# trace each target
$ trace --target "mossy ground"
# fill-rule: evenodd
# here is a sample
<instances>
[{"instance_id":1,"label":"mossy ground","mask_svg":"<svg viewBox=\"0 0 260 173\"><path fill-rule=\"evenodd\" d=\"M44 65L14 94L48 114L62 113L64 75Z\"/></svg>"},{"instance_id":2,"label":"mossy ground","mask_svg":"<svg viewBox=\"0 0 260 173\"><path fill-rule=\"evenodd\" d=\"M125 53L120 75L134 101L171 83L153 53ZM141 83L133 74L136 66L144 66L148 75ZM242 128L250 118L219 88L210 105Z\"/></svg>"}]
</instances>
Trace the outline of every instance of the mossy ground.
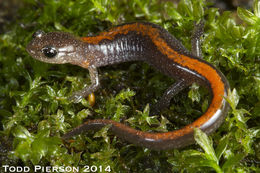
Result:
<instances>
[{"instance_id":1,"label":"mossy ground","mask_svg":"<svg viewBox=\"0 0 260 173\"><path fill-rule=\"evenodd\" d=\"M1 156L2 165L26 165L31 167L38 165L79 166L83 169L83 165L110 166L112 172L215 172L259 172L260 148L260 126L259 122L260 110L260 2L255 1L252 11L239 8L234 13L226 11L220 14L218 9L209 7L210 4L203 0L182 0L178 5L168 2L153 0L80 0L75 1L63 0L23 0L17 20L3 27L4 32L0 36L0 80ZM220 128L208 138L201 131L196 131L196 144L177 150L163 151L159 152L136 146L120 140L108 131L109 127L104 128L98 132L90 132L76 137L69 143L63 143L59 137L81 123L87 118L104 118L127 122L133 127L146 131L160 131L173 130L191 122L203 113L208 103L207 91L201 87L194 85L178 94L173 100L171 106L156 117L149 117L149 105L154 104L168 86L174 82L146 64L137 62L120 64L100 69L102 88L95 93L97 103L92 107L86 99L77 104L70 103L67 98L71 93L90 83L89 75L86 69L70 65L52 65L39 62L31 58L25 49L33 33L39 29L49 32L58 30L72 33L78 36L85 36L98 33L118 24L134 21L148 21L161 25L181 41L190 50L190 41L194 22L205 19L205 32L202 39L202 47L204 59L215 65L225 74L229 81L232 89L228 99L232 108L226 120Z\"/></svg>"}]
</instances>

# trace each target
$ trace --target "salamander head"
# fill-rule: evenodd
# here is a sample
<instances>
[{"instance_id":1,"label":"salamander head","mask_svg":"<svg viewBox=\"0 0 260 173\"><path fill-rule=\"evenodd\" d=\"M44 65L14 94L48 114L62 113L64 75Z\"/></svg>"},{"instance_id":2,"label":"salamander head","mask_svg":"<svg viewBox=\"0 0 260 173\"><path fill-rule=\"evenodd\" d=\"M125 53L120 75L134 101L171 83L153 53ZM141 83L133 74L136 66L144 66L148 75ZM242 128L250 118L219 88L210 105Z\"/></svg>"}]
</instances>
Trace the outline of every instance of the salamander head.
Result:
<instances>
[{"instance_id":1,"label":"salamander head","mask_svg":"<svg viewBox=\"0 0 260 173\"><path fill-rule=\"evenodd\" d=\"M33 34L33 40L28 44L26 49L29 54L34 58L41 61L49 63L61 64L68 63L75 64L79 65L83 61L84 53L84 47L81 41L70 34L69 33L59 32L44 33L43 31L38 31Z\"/></svg>"}]
</instances>

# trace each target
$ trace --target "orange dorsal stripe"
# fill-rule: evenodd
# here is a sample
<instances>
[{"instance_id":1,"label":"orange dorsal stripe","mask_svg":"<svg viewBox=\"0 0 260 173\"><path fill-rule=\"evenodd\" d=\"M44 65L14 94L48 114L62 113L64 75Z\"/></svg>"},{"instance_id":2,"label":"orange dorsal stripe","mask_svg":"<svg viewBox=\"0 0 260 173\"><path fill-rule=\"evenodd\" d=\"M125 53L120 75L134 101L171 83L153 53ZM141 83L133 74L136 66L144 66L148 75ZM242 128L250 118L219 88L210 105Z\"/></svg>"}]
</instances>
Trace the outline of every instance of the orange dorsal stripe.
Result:
<instances>
[{"instance_id":1,"label":"orange dorsal stripe","mask_svg":"<svg viewBox=\"0 0 260 173\"><path fill-rule=\"evenodd\" d=\"M171 138L175 138L179 136L182 136L193 131L194 127L200 127L212 117L222 105L223 97L225 93L225 86L216 70L209 65L196 59L186 56L177 52L168 45L164 39L160 37L160 32L158 29L146 24L139 23L135 23L131 24L128 24L114 28L106 32L102 32L100 35L92 37L86 37L80 38L85 42L92 44L97 44L101 41L105 39L109 40L113 40L117 34L124 35L129 34L129 31L134 31L144 36L149 36L154 44L161 53L165 55L176 63L182 66L190 69L198 73L203 76L208 80L211 85L213 95L211 103L205 113L195 121L181 129L172 132L162 133L158 133L155 137L154 133L149 133L143 132L146 137L150 138L167 139Z\"/></svg>"}]
</instances>

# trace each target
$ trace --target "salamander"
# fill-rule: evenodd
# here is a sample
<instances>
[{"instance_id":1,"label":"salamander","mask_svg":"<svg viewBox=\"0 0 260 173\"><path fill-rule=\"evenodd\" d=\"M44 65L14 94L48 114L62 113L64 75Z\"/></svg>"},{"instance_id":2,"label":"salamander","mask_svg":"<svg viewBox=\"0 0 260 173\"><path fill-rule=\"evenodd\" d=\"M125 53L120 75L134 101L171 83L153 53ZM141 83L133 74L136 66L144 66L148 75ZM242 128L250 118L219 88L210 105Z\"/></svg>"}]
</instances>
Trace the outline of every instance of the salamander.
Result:
<instances>
[{"instance_id":1,"label":"salamander","mask_svg":"<svg viewBox=\"0 0 260 173\"><path fill-rule=\"evenodd\" d=\"M136 145L146 147L155 150L164 150L183 147L188 145L194 143L194 128L199 128L208 134L214 131L220 126L227 114L229 109L229 105L226 99L229 88L229 84L225 76L215 67L200 57L200 52L197 45L193 46L195 54L189 51L172 35L166 30L158 25L146 22L133 22L114 27L95 36L81 37L75 37L71 34L63 32L55 32L45 33L41 31L34 32L33 39L26 48L29 54L34 58L41 61L49 63L61 64L68 63L80 66L89 70L91 81L91 85L81 90L74 93L69 99L75 102L79 102L83 98L87 96L98 89L100 85L97 68L102 66L106 66L129 61L143 61L154 67L164 74L176 80L174 84L167 89L155 107L159 110L165 107L169 106L171 98L185 88L195 82L208 88L211 97L209 105L206 111L197 119L193 122L180 129L172 131L159 133L160 132L146 132L134 129L122 123L107 119L99 119L89 120L62 136L65 141L73 136L89 130L97 130L107 125L111 125L110 129L112 133L120 138ZM195 44L199 42L198 35L195 34L193 41Z\"/></svg>"}]
</instances>

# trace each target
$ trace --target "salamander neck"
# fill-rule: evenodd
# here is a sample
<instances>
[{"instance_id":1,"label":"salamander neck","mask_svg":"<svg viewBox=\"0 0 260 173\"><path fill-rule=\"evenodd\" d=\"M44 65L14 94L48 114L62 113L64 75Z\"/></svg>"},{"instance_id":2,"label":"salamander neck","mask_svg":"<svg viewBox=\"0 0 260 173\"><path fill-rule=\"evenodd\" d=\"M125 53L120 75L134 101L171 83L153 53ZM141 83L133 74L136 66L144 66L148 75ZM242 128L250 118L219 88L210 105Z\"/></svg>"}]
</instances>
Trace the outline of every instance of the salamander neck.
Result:
<instances>
[{"instance_id":1,"label":"salamander neck","mask_svg":"<svg viewBox=\"0 0 260 173\"><path fill-rule=\"evenodd\" d=\"M86 46L86 54L91 56L90 59L91 64L95 65L97 67L115 64L123 62L134 61L139 60L137 61L143 60L145 49L144 45L142 41L138 35L130 34L125 35L127 36L122 37L118 36L113 40L104 40L96 44L86 43L85 48Z\"/></svg>"}]
</instances>

